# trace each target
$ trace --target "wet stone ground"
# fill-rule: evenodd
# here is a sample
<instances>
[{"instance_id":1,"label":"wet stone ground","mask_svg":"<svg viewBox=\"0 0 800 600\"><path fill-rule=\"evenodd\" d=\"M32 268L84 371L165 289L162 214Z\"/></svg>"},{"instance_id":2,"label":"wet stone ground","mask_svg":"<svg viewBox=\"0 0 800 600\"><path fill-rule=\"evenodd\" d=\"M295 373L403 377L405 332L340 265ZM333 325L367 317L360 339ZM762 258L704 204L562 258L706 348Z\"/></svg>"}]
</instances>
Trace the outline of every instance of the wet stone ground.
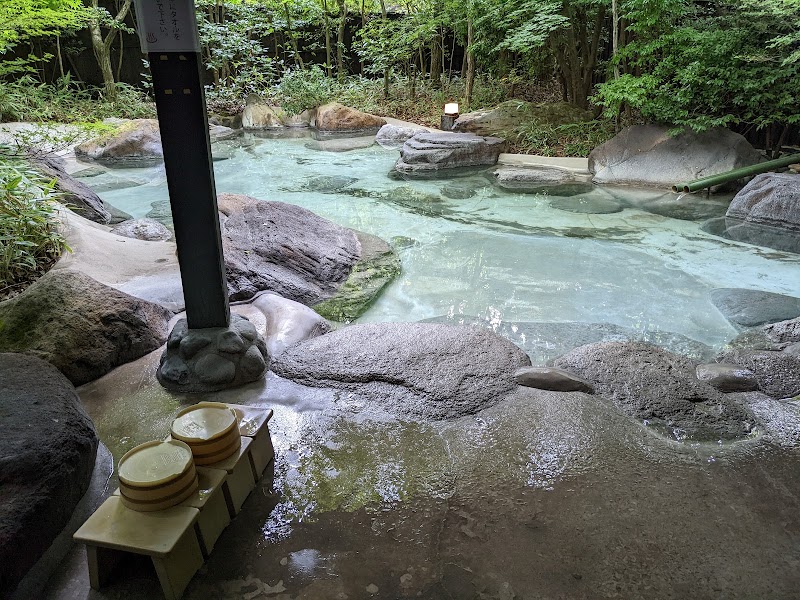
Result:
<instances>
[{"instance_id":1,"label":"wet stone ground","mask_svg":"<svg viewBox=\"0 0 800 600\"><path fill-rule=\"evenodd\" d=\"M272 407L276 413L271 424L277 454L274 480L262 480L218 542L210 559L190 584L184 598L315 600L422 598L431 599L749 598L794 599L800 586L800 408L797 401L779 402L752 395L751 407L766 425L749 440L725 445L668 441L594 396L520 389L513 397L475 415L447 421L421 422L392 416L350 394L305 388L270 375L266 381L202 398ZM155 382L156 352L80 389L81 397L115 460L136 444L164 435L174 414L191 399L166 392ZM131 564L113 584L97 593L89 588L83 548L76 546L49 583L46 598L160 598L157 581L145 562Z\"/></svg>"}]
</instances>

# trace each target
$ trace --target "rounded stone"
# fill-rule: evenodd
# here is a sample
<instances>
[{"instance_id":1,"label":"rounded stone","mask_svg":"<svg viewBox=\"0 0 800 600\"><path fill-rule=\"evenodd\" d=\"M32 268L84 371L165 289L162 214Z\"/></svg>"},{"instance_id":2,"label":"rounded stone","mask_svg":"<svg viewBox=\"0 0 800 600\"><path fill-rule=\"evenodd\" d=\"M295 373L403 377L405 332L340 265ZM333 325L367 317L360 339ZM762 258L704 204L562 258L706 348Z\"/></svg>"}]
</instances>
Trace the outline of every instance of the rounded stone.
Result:
<instances>
[{"instance_id":1,"label":"rounded stone","mask_svg":"<svg viewBox=\"0 0 800 600\"><path fill-rule=\"evenodd\" d=\"M231 382L235 379L236 373L236 366L232 361L214 354L206 354L198 359L195 363L192 369L197 378L202 382L208 384L226 384Z\"/></svg>"},{"instance_id":2,"label":"rounded stone","mask_svg":"<svg viewBox=\"0 0 800 600\"><path fill-rule=\"evenodd\" d=\"M188 359L194 356L202 349L209 345L211 341L211 337L199 331L191 331L180 341L179 348L179 352L184 358Z\"/></svg>"},{"instance_id":3,"label":"rounded stone","mask_svg":"<svg viewBox=\"0 0 800 600\"><path fill-rule=\"evenodd\" d=\"M254 325L248 320L238 315L231 315L231 328L234 330L246 340L252 342L257 338L258 333Z\"/></svg>"},{"instance_id":4,"label":"rounded stone","mask_svg":"<svg viewBox=\"0 0 800 600\"><path fill-rule=\"evenodd\" d=\"M159 368L159 373L161 377L171 382L178 384L183 384L187 382L190 376L190 371L184 360L177 356L171 356L166 359Z\"/></svg>"},{"instance_id":5,"label":"rounded stone","mask_svg":"<svg viewBox=\"0 0 800 600\"><path fill-rule=\"evenodd\" d=\"M258 347L253 344L241 358L239 365L239 374L243 379L252 380L260 376L266 368L266 363L262 354Z\"/></svg>"},{"instance_id":6,"label":"rounded stone","mask_svg":"<svg viewBox=\"0 0 800 600\"><path fill-rule=\"evenodd\" d=\"M545 390L563 392L578 392L593 393L593 387L589 382L566 370L552 367L522 367L515 372L514 376L516 381L520 385Z\"/></svg>"},{"instance_id":7,"label":"rounded stone","mask_svg":"<svg viewBox=\"0 0 800 600\"><path fill-rule=\"evenodd\" d=\"M221 333L218 338L217 347L219 351L234 354L238 354L244 351L247 345L240 334L231 329L230 329Z\"/></svg>"},{"instance_id":8,"label":"rounded stone","mask_svg":"<svg viewBox=\"0 0 800 600\"><path fill-rule=\"evenodd\" d=\"M701 364L696 367L696 373L698 380L705 382L723 392L739 392L754 391L760 388L754 373L748 369L733 364L717 363L710 364Z\"/></svg>"},{"instance_id":9,"label":"rounded stone","mask_svg":"<svg viewBox=\"0 0 800 600\"><path fill-rule=\"evenodd\" d=\"M162 223L153 219L147 218L122 221L110 231L116 235L148 241L164 241L169 240L172 236L172 232Z\"/></svg>"}]
</instances>

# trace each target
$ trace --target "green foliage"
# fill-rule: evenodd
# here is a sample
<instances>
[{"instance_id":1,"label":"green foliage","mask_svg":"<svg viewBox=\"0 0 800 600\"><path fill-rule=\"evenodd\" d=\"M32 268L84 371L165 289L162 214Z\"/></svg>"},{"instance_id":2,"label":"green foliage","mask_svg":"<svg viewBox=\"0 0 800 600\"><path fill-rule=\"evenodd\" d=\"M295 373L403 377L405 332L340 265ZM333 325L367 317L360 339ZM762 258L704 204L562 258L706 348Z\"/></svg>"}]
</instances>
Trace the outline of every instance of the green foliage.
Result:
<instances>
[{"instance_id":1,"label":"green foliage","mask_svg":"<svg viewBox=\"0 0 800 600\"><path fill-rule=\"evenodd\" d=\"M297 114L303 111L332 101L337 98L337 83L332 79L327 77L324 71L318 65L304 70L287 70L272 94L272 99L290 115Z\"/></svg>"},{"instance_id":2,"label":"green foliage","mask_svg":"<svg viewBox=\"0 0 800 600\"><path fill-rule=\"evenodd\" d=\"M800 35L800 4L794 0L718 0L712 3L696 3L667 0L648 4L631 0L622 5L632 23L628 27L638 36L619 53L619 62L628 66L629 73L600 85L595 101L614 116L624 104L638 110L648 120L678 126L689 126L698 131L717 126L748 125L760 128L776 123L785 124L800 124L800 109L797 101L800 77L800 55L795 48Z\"/></svg>"},{"instance_id":3,"label":"green foliage","mask_svg":"<svg viewBox=\"0 0 800 600\"><path fill-rule=\"evenodd\" d=\"M511 138L512 150L516 152L549 156L568 156L585 157L595 148L614 136L614 124L607 120L593 120L578 122L557 124L532 121L522 123L514 130Z\"/></svg>"},{"instance_id":4,"label":"green foliage","mask_svg":"<svg viewBox=\"0 0 800 600\"><path fill-rule=\"evenodd\" d=\"M123 83L117 84L118 93L116 98L111 101L105 99L98 90L82 89L68 76L60 79L53 85L38 82L30 74L11 82L0 82L0 121L62 122L66 123L99 121L107 117L134 118L146 118L155 116L154 107L142 92L133 87Z\"/></svg>"},{"instance_id":5,"label":"green foliage","mask_svg":"<svg viewBox=\"0 0 800 600\"><path fill-rule=\"evenodd\" d=\"M58 230L60 224L55 217L56 203L60 195L54 191L55 181L44 181L39 174L20 163L6 161L0 163L0 297L5 296L17 289L23 287L42 274L51 266L64 250L69 250L65 240Z\"/></svg>"},{"instance_id":6,"label":"green foliage","mask_svg":"<svg viewBox=\"0 0 800 600\"><path fill-rule=\"evenodd\" d=\"M8 0L0 3L0 56L21 42L34 38L54 36L65 30L81 28L89 15L80 0Z\"/></svg>"}]
</instances>

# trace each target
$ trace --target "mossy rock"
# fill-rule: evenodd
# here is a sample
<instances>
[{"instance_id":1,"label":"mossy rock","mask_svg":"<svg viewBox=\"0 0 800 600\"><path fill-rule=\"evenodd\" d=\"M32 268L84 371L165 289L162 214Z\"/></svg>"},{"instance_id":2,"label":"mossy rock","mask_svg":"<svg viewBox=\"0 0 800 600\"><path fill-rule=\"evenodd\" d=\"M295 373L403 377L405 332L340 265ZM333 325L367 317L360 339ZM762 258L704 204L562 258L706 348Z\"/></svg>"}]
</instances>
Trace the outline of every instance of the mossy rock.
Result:
<instances>
[{"instance_id":1,"label":"mossy rock","mask_svg":"<svg viewBox=\"0 0 800 600\"><path fill-rule=\"evenodd\" d=\"M354 266L348 278L338 289L333 297L313 306L314 310L323 317L333 321L350 322L361 316L378 297L385 287L401 273L400 259L390 245L380 238L362 232L354 231L361 245L362 251L360 259Z\"/></svg>"},{"instance_id":2,"label":"mossy rock","mask_svg":"<svg viewBox=\"0 0 800 600\"><path fill-rule=\"evenodd\" d=\"M477 135L505 137L524 123L534 123L540 125L558 125L590 121L593 117L591 112L566 102L544 103L531 103L513 100L502 103L493 109L486 109L465 114L459 117L454 124L454 131L473 133Z\"/></svg>"}]
</instances>

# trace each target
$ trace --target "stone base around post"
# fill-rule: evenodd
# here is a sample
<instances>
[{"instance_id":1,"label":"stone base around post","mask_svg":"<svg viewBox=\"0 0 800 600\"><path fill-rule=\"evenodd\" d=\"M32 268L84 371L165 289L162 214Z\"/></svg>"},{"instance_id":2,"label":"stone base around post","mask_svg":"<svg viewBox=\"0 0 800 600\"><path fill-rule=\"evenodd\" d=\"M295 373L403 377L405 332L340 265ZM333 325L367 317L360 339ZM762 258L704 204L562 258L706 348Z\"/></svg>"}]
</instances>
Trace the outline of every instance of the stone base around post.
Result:
<instances>
[{"instance_id":1,"label":"stone base around post","mask_svg":"<svg viewBox=\"0 0 800 600\"><path fill-rule=\"evenodd\" d=\"M242 316L232 314L229 328L190 329L185 318L177 322L168 339L166 349L161 358L157 374L158 381L168 390L188 393L217 391L236 387L260 379L269 367L269 357L265 343L252 323Z\"/></svg>"}]
</instances>

